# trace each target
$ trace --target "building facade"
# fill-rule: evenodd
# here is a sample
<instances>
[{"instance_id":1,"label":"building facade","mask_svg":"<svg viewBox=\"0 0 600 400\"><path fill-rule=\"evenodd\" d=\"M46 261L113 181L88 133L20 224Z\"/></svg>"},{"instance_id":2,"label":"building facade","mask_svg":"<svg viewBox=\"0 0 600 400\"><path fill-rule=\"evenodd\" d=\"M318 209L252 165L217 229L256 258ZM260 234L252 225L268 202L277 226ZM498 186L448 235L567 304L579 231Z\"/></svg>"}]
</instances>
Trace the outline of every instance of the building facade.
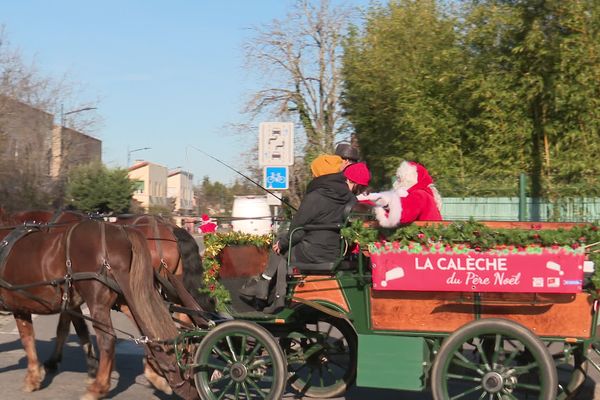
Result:
<instances>
[{"instance_id":1,"label":"building facade","mask_svg":"<svg viewBox=\"0 0 600 400\"><path fill-rule=\"evenodd\" d=\"M72 129L60 126L54 126L52 133L52 156L50 164L50 177L57 178L61 176L66 176L73 167L94 162L101 163L102 142L98 139L92 137Z\"/></svg>"},{"instance_id":2,"label":"building facade","mask_svg":"<svg viewBox=\"0 0 600 400\"><path fill-rule=\"evenodd\" d=\"M51 147L51 134L53 126L53 115L20 102L0 95L0 158L12 166L10 170L14 173L22 170L36 175L48 177L50 169L50 162L52 158Z\"/></svg>"},{"instance_id":3,"label":"building facade","mask_svg":"<svg viewBox=\"0 0 600 400\"><path fill-rule=\"evenodd\" d=\"M102 142L75 130L54 125L54 115L9 97L0 95L0 201L4 207L16 210L20 209L52 206L61 207L63 199L67 173L75 166L101 160Z\"/></svg>"},{"instance_id":4,"label":"building facade","mask_svg":"<svg viewBox=\"0 0 600 400\"><path fill-rule=\"evenodd\" d=\"M146 161L142 161L136 163L128 169L128 174L129 178L134 181L136 186L133 198L139 202L147 210L153 206L161 206L168 207L167 190L168 168L161 165Z\"/></svg>"},{"instance_id":5,"label":"building facade","mask_svg":"<svg viewBox=\"0 0 600 400\"><path fill-rule=\"evenodd\" d=\"M175 200L174 209L174 213L183 216L192 214L194 204L193 200L193 175L188 172L180 170L169 172L167 183L167 197Z\"/></svg>"}]
</instances>

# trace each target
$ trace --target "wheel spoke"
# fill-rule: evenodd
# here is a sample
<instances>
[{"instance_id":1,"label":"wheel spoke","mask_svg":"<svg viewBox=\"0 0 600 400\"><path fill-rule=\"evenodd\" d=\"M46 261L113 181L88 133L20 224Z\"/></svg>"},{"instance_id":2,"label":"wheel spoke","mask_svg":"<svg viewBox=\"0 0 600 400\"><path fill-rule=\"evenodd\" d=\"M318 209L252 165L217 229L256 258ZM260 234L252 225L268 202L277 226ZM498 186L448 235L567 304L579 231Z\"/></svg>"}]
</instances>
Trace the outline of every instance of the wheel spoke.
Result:
<instances>
[{"instance_id":1,"label":"wheel spoke","mask_svg":"<svg viewBox=\"0 0 600 400\"><path fill-rule=\"evenodd\" d=\"M209 387L212 387L226 381L230 379L230 375L228 374L224 374L223 376L215 380L211 380L208 384Z\"/></svg>"},{"instance_id":2,"label":"wheel spoke","mask_svg":"<svg viewBox=\"0 0 600 400\"><path fill-rule=\"evenodd\" d=\"M498 362L498 358L500 354L500 352L502 348L502 336L501 334L497 334L495 338L494 348L494 352L492 358L492 365L496 364Z\"/></svg>"},{"instance_id":3,"label":"wheel spoke","mask_svg":"<svg viewBox=\"0 0 600 400\"><path fill-rule=\"evenodd\" d=\"M247 368L251 370L261 367L267 367L271 365L272 365L272 358L267 356L262 358L254 360L253 360L251 364L247 365Z\"/></svg>"},{"instance_id":4,"label":"wheel spoke","mask_svg":"<svg viewBox=\"0 0 600 400\"><path fill-rule=\"evenodd\" d=\"M241 385L244 390L245 396L246 394L247 399L250 399L251 397L248 387L246 383L247 382L241 382Z\"/></svg>"},{"instance_id":5,"label":"wheel spoke","mask_svg":"<svg viewBox=\"0 0 600 400\"><path fill-rule=\"evenodd\" d=\"M256 379L257 379L260 381L270 382L274 382L275 380L276 379L272 376L268 375L252 374L249 374L250 377Z\"/></svg>"},{"instance_id":6,"label":"wheel spoke","mask_svg":"<svg viewBox=\"0 0 600 400\"><path fill-rule=\"evenodd\" d=\"M228 367L227 365L221 364L217 364L213 362L207 362L206 365L208 367L221 371L221 372L226 370Z\"/></svg>"},{"instance_id":7,"label":"wheel spoke","mask_svg":"<svg viewBox=\"0 0 600 400\"><path fill-rule=\"evenodd\" d=\"M248 356L247 361L248 362L250 362L256 355L261 348L262 350L262 343L258 342L257 342L252 350Z\"/></svg>"},{"instance_id":8,"label":"wheel spoke","mask_svg":"<svg viewBox=\"0 0 600 400\"><path fill-rule=\"evenodd\" d=\"M473 376L469 376L454 374L450 374L450 373L447 375L448 379L453 379L462 381L475 382L481 382L481 378L479 377Z\"/></svg>"},{"instance_id":9,"label":"wheel spoke","mask_svg":"<svg viewBox=\"0 0 600 400\"><path fill-rule=\"evenodd\" d=\"M236 354L231 338L231 336L227 336L226 339L227 344L228 346L234 362L238 362L239 361L236 355Z\"/></svg>"},{"instance_id":10,"label":"wheel spoke","mask_svg":"<svg viewBox=\"0 0 600 400\"><path fill-rule=\"evenodd\" d=\"M247 378L246 381L247 382L253 387L260 396L264 399L266 398L266 395L254 380Z\"/></svg>"},{"instance_id":11,"label":"wheel spoke","mask_svg":"<svg viewBox=\"0 0 600 400\"><path fill-rule=\"evenodd\" d=\"M219 356L227 362L227 364L232 364L232 360L231 359L227 354L217 347L215 345L212 350L217 353L218 357Z\"/></svg>"},{"instance_id":12,"label":"wheel spoke","mask_svg":"<svg viewBox=\"0 0 600 400\"><path fill-rule=\"evenodd\" d=\"M517 349L513 350L515 351L509 352L509 355L504 362L505 365L511 365L515 359L520 353L521 352Z\"/></svg>"},{"instance_id":13,"label":"wheel spoke","mask_svg":"<svg viewBox=\"0 0 600 400\"><path fill-rule=\"evenodd\" d=\"M244 359L246 350L247 340L247 336L243 334L242 339L240 355L240 362L244 362L245 361Z\"/></svg>"},{"instance_id":14,"label":"wheel spoke","mask_svg":"<svg viewBox=\"0 0 600 400\"><path fill-rule=\"evenodd\" d=\"M479 390L482 390L482 386L480 385L477 386L466 391L455 396L450 397L450 399L448 400L455 400L459 399L476 392Z\"/></svg>"},{"instance_id":15,"label":"wheel spoke","mask_svg":"<svg viewBox=\"0 0 600 400\"><path fill-rule=\"evenodd\" d=\"M462 367L463 367L476 372L481 375L484 375L485 373L479 366L466 359L465 360L467 361L453 359L451 363L457 366Z\"/></svg>"},{"instance_id":16,"label":"wheel spoke","mask_svg":"<svg viewBox=\"0 0 600 400\"><path fill-rule=\"evenodd\" d=\"M519 400L511 393L504 393L501 397L499 392L498 394L500 397L499 396L499 400Z\"/></svg>"},{"instance_id":17,"label":"wheel spoke","mask_svg":"<svg viewBox=\"0 0 600 400\"><path fill-rule=\"evenodd\" d=\"M483 362L482 364L487 371L491 371L492 367L492 366L488 360L487 354L483 348L483 340L480 339L476 344L476 347L478 352L481 357Z\"/></svg>"},{"instance_id":18,"label":"wheel spoke","mask_svg":"<svg viewBox=\"0 0 600 400\"><path fill-rule=\"evenodd\" d=\"M325 367L330 376L333 377L334 381L338 381L340 379L337 379L334 370L329 367L329 363L328 363L323 367ZM344 371L346 370L341 367L343 370Z\"/></svg>"},{"instance_id":19,"label":"wheel spoke","mask_svg":"<svg viewBox=\"0 0 600 400\"><path fill-rule=\"evenodd\" d=\"M229 389L233 386L234 382L233 380L230 380L228 385L222 390L220 396L216 399L219 400L220 400L224 398L224 397L227 393Z\"/></svg>"},{"instance_id":20,"label":"wheel spoke","mask_svg":"<svg viewBox=\"0 0 600 400\"><path fill-rule=\"evenodd\" d=\"M530 384L524 383L517 383L515 386L515 388L523 389L538 392L540 392L542 389L541 385Z\"/></svg>"},{"instance_id":21,"label":"wheel spoke","mask_svg":"<svg viewBox=\"0 0 600 400\"><path fill-rule=\"evenodd\" d=\"M347 369L347 366L345 366L335 361L331 360L329 360L328 363L331 364L332 364L344 370Z\"/></svg>"},{"instance_id":22,"label":"wheel spoke","mask_svg":"<svg viewBox=\"0 0 600 400\"><path fill-rule=\"evenodd\" d=\"M519 375L524 374L529 372L533 369L539 367L539 366L538 362L533 362L523 366L517 366L513 368L513 369L517 375Z\"/></svg>"},{"instance_id":23,"label":"wheel spoke","mask_svg":"<svg viewBox=\"0 0 600 400\"><path fill-rule=\"evenodd\" d=\"M235 389L234 394L236 400L237 398L238 400L241 387L240 383L236 382L235 385Z\"/></svg>"}]
</instances>

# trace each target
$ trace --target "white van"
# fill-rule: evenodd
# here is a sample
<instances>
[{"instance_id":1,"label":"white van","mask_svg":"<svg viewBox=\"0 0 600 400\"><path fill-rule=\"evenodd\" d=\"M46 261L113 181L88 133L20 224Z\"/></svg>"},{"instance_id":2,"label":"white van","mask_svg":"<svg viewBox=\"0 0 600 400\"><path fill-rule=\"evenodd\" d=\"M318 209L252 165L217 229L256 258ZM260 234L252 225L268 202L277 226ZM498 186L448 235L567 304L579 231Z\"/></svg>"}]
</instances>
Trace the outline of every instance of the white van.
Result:
<instances>
[{"instance_id":1,"label":"white van","mask_svg":"<svg viewBox=\"0 0 600 400\"><path fill-rule=\"evenodd\" d=\"M260 196L254 195L252 196L235 196L232 209L232 227L233 231L261 235L271 233L271 226L272 222L271 211L267 200L267 196Z\"/></svg>"}]
</instances>

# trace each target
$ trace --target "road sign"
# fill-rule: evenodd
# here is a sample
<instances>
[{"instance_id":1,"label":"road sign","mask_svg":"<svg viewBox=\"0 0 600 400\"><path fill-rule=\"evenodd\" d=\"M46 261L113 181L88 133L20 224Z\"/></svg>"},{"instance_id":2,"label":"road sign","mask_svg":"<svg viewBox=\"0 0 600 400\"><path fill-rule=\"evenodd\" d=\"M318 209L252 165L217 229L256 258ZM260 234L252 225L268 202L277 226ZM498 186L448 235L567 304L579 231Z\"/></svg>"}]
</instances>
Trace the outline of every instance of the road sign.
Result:
<instances>
[{"instance_id":1,"label":"road sign","mask_svg":"<svg viewBox=\"0 0 600 400\"><path fill-rule=\"evenodd\" d=\"M264 166L264 188L271 190L288 190L288 166Z\"/></svg>"},{"instance_id":2,"label":"road sign","mask_svg":"<svg viewBox=\"0 0 600 400\"><path fill-rule=\"evenodd\" d=\"M259 128L259 166L287 166L292 165L294 161L293 142L293 123L289 122L262 122Z\"/></svg>"}]
</instances>

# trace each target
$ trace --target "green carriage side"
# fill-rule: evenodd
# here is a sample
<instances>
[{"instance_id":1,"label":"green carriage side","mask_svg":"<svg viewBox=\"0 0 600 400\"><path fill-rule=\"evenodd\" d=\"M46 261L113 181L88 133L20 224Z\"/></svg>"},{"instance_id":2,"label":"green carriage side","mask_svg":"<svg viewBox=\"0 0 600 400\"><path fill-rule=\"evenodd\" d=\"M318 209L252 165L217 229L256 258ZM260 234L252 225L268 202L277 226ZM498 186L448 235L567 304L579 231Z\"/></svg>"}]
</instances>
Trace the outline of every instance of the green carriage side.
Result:
<instances>
[{"instance_id":1,"label":"green carriage side","mask_svg":"<svg viewBox=\"0 0 600 400\"><path fill-rule=\"evenodd\" d=\"M596 291L586 282L586 290L565 293L448 291L374 290L371 260L368 254L359 252L351 256L347 254L332 266L289 266L287 306L275 316L248 310L234 295L244 279L261 271L226 262L227 268L221 271L221 281L232 294L233 305L230 311L235 319L253 322L265 328L280 346L286 359L288 384L305 396L320 398L339 396L352 384L364 387L419 391L431 389L434 399L529 399L572 399L586 377L590 352L594 351L597 317ZM232 247L223 248L220 257L225 260L236 252L250 252L241 258L249 259L249 253L261 251L252 246ZM492 228L532 229L532 224L511 223L485 223ZM570 224L538 224L533 228L544 230L573 228ZM205 373L204 387L209 384L212 371ZM244 398L245 394L232 392L235 398Z\"/></svg>"}]
</instances>

